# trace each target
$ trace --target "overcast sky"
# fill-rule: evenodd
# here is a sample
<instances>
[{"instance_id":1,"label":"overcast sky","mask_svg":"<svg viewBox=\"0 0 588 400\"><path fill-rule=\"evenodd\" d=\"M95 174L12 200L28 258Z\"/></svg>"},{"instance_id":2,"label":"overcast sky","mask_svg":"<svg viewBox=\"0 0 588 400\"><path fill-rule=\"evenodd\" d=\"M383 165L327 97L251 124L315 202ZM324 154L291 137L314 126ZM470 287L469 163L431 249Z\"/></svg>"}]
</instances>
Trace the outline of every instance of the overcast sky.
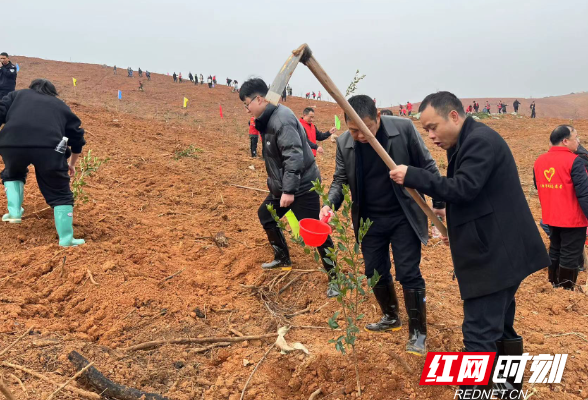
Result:
<instances>
[{"instance_id":1,"label":"overcast sky","mask_svg":"<svg viewBox=\"0 0 588 400\"><path fill-rule=\"evenodd\" d=\"M316 58L344 93L357 68L367 75L356 92L376 97L380 107L421 100L425 95L438 90L449 90L462 97L541 97L588 90L588 0L531 0L525 1L445 0L402 1L392 0L316 0L220 1L84 0L24 0L2 2L2 51L14 54L57 60L105 64L164 73L171 72L214 74L221 81L228 77L241 81L253 75L261 77L270 83L292 50L305 42L309 44ZM299 66L291 81L295 94L323 90L305 66Z\"/></svg>"}]
</instances>

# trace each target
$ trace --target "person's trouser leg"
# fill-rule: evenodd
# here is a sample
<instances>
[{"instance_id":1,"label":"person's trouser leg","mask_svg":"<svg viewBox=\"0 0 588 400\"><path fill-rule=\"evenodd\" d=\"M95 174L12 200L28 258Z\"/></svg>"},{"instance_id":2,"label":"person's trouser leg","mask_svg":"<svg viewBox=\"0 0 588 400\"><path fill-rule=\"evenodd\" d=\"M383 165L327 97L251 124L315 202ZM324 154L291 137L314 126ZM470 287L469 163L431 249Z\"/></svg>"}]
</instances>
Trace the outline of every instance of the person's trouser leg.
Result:
<instances>
[{"instance_id":1,"label":"person's trouser leg","mask_svg":"<svg viewBox=\"0 0 588 400\"><path fill-rule=\"evenodd\" d=\"M4 169L0 174L5 190L7 198L7 207L9 212L2 217L3 221L11 223L20 223L24 209L21 207L24 199L24 186L28 172L28 166L30 162L30 153L28 149L10 148L2 148L0 151L4 164Z\"/></svg>"},{"instance_id":2,"label":"person's trouser leg","mask_svg":"<svg viewBox=\"0 0 588 400\"><path fill-rule=\"evenodd\" d=\"M405 216L401 214L392 220L390 224L392 230L390 238L394 260L396 279L403 287L404 297L409 324L409 336L405 351L421 356L426 354L426 298L425 283L420 271L421 251L421 242Z\"/></svg>"},{"instance_id":3,"label":"person's trouser leg","mask_svg":"<svg viewBox=\"0 0 588 400\"><path fill-rule=\"evenodd\" d=\"M551 260L551 264L548 268L548 279L551 284L555 287L559 285L557 278L559 273L560 258L561 250L561 228L557 227L549 227L549 239L550 237L549 255Z\"/></svg>"},{"instance_id":4,"label":"person's trouser leg","mask_svg":"<svg viewBox=\"0 0 588 400\"><path fill-rule=\"evenodd\" d=\"M576 285L579 269L579 260L583 253L586 231L586 227L582 227L578 228L561 228L561 250L559 267L557 279L559 286L572 291Z\"/></svg>"},{"instance_id":5,"label":"person's trouser leg","mask_svg":"<svg viewBox=\"0 0 588 400\"><path fill-rule=\"evenodd\" d=\"M373 223L363 240L361 244L365 267L365 273L368 278L372 278L376 270L379 275L379 280L373 289L374 295L379 305L383 315L380 321L366 325L365 329L372 332L395 331L399 330L402 325L398 315L398 300L395 291L392 276L390 271L391 267L390 252L391 220L387 218L371 218Z\"/></svg>"},{"instance_id":6,"label":"person's trouser leg","mask_svg":"<svg viewBox=\"0 0 588 400\"><path fill-rule=\"evenodd\" d=\"M250 145L251 157L257 157L257 147L259 135L249 135L250 137Z\"/></svg>"}]
</instances>

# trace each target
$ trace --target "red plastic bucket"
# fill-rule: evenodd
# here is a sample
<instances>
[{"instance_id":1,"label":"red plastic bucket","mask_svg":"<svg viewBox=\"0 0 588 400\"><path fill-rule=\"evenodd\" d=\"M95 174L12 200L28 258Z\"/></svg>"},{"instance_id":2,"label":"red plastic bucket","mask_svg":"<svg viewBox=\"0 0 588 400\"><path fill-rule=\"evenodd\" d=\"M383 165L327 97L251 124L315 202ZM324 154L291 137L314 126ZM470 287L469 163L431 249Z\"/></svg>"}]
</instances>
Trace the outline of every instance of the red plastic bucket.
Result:
<instances>
[{"instance_id":1,"label":"red plastic bucket","mask_svg":"<svg viewBox=\"0 0 588 400\"><path fill-rule=\"evenodd\" d=\"M325 221L329 218L326 216L321 220L313 219L309 218L303 219L299 222L300 230L300 234L303 239L305 244L309 246L316 247L320 246L325 243L326 239L332 233L332 229Z\"/></svg>"}]
</instances>

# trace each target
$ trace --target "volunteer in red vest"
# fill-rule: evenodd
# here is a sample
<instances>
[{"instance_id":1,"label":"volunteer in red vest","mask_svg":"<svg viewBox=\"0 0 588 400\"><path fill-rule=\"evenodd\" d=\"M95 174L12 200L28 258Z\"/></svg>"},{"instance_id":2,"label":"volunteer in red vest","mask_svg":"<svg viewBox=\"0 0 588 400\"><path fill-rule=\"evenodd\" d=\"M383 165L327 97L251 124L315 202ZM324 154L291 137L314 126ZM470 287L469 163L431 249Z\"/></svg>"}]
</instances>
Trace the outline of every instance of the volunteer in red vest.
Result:
<instances>
[{"instance_id":1,"label":"volunteer in red vest","mask_svg":"<svg viewBox=\"0 0 588 400\"><path fill-rule=\"evenodd\" d=\"M336 132L336 128L332 127L329 131L325 132L320 132L317 128L313 123L314 119L314 109L310 107L306 107L303 112L303 116L299 119L306 132L308 140L308 143L315 157L316 157L317 153L322 154L323 152L323 148L317 145L317 141L324 141Z\"/></svg>"},{"instance_id":2,"label":"volunteer in red vest","mask_svg":"<svg viewBox=\"0 0 588 400\"><path fill-rule=\"evenodd\" d=\"M553 130L550 137L551 147L547 153L539 156L534 165L534 180L538 193L542 209L542 219L544 223L550 226L550 244L549 253L551 260L551 264L548 268L548 278L554 287L562 287L569 290L573 290L578 276L579 268L579 261L582 255L588 224L588 174L581 158L574 154L579 145L579 139L576 130L570 125L561 125Z\"/></svg>"},{"instance_id":3,"label":"volunteer in red vest","mask_svg":"<svg viewBox=\"0 0 588 400\"><path fill-rule=\"evenodd\" d=\"M411 116L412 112L413 106L410 102L407 102L407 106L406 107L408 111L408 116Z\"/></svg>"},{"instance_id":4,"label":"volunteer in red vest","mask_svg":"<svg viewBox=\"0 0 588 400\"><path fill-rule=\"evenodd\" d=\"M255 158L256 156L257 158L257 147L258 141L260 134L258 130L256 129L255 124L255 117L251 117L250 121L249 122L249 133L250 143L251 157ZM262 149L263 147L263 142L262 144Z\"/></svg>"}]
</instances>

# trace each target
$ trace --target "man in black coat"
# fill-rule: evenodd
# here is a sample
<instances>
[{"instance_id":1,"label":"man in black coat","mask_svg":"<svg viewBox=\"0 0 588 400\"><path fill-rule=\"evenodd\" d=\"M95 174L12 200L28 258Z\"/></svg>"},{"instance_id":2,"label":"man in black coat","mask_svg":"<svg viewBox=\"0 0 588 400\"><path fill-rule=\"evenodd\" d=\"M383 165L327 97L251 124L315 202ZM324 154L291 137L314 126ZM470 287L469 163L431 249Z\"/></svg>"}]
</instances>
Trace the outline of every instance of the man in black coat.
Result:
<instances>
[{"instance_id":1,"label":"man in black coat","mask_svg":"<svg viewBox=\"0 0 588 400\"><path fill-rule=\"evenodd\" d=\"M465 115L461 101L454 95L448 92L439 92L426 96L419 108L423 127L435 144L447 151L448 163L447 177L441 177L423 169L402 165L390 172L391 178L397 183L443 200L447 202L448 241L450 245L455 271L464 305L464 319L462 327L466 352L497 352L503 355L519 355L523 353L523 341L513 328L515 312L515 294L522 280L529 275L550 265L550 261L526 200L520 182L514 158L507 144L499 134L487 126Z\"/></svg>"},{"instance_id":2,"label":"man in black coat","mask_svg":"<svg viewBox=\"0 0 588 400\"><path fill-rule=\"evenodd\" d=\"M402 285L409 324L409 338L406 348L407 352L417 355L426 355L426 299L425 282L420 272L421 243L426 244L428 239L428 225L426 216L406 190L389 179L389 169L368 142L354 122L344 115L349 129L337 141L336 168L329 194L329 202L337 210L343 202L343 185L349 185L352 197L352 218L356 236L360 227L360 218L374 222L361 243L363 257L365 261L365 274L370 279L376 270L381 277L373 290L383 315L380 321L366 326L366 330L374 332L395 331L402 327L398 313L399 307L391 273L390 245L394 258L396 280ZM411 120L397 117L381 116L370 96L358 95L349 99L350 104L383 147L397 163L402 163L422 168L435 175L440 176L437 166ZM433 200L437 216L445 216L444 202ZM332 209L327 205L322 208L320 218Z\"/></svg>"},{"instance_id":3,"label":"man in black coat","mask_svg":"<svg viewBox=\"0 0 588 400\"><path fill-rule=\"evenodd\" d=\"M9 93L14 91L16 86L17 72L16 67L12 64L7 53L5 52L0 53L0 99L5 96Z\"/></svg>"},{"instance_id":4,"label":"man in black coat","mask_svg":"<svg viewBox=\"0 0 588 400\"><path fill-rule=\"evenodd\" d=\"M299 220L306 218L317 218L320 211L320 200L318 194L310 190L313 186L312 182L321 178L315 159L307 143L306 132L292 111L283 105L274 106L265 99L269 88L261 78L248 79L242 86L239 95L249 113L255 117L256 129L260 132L263 143L265 165L268 175L267 183L270 193L258 209L258 216L274 252L274 260L261 265L263 269L290 268L291 262L285 237L270 213L267 209L267 205L272 205L280 219L291 209ZM333 268L322 260L327 256L326 250L334 244L329 236L325 243L318 248L324 268L328 271ZM339 294L330 284L327 294L330 298Z\"/></svg>"}]
</instances>

